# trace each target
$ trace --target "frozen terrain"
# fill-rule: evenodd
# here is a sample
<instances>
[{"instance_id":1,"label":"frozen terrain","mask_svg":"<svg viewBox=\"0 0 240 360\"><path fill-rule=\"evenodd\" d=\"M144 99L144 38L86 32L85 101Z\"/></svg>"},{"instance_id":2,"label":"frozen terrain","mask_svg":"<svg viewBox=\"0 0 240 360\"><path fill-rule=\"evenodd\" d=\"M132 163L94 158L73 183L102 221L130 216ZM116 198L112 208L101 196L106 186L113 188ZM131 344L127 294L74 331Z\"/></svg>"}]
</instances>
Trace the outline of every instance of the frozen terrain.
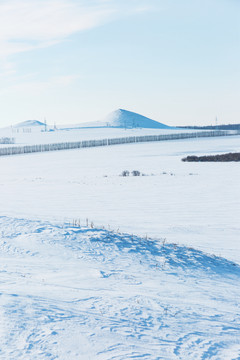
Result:
<instances>
[{"instance_id":1,"label":"frozen terrain","mask_svg":"<svg viewBox=\"0 0 240 360\"><path fill-rule=\"evenodd\" d=\"M87 123L83 123L82 126L87 127L106 127L127 128L137 128L160 129L166 129L171 127L164 124L134 112L129 111L122 109L118 109L118 110L111 112L106 118L101 121L91 122Z\"/></svg>"},{"instance_id":2,"label":"frozen terrain","mask_svg":"<svg viewBox=\"0 0 240 360\"><path fill-rule=\"evenodd\" d=\"M84 149L4 157L0 157L1 172L0 177L1 202L0 215L12 216L63 222L79 218L84 226L87 218L96 225L142 236L163 237L169 241L196 247L201 250L213 253L235 261L240 261L239 240L240 227L239 223L240 197L239 181L240 175L239 163L185 163L180 160L187 155L228 152L239 150L239 136L233 137L173 141L165 142L122 145L110 147ZM135 176L124 177L120 176L123 170L137 170L146 176L133 177Z\"/></svg>"},{"instance_id":3,"label":"frozen terrain","mask_svg":"<svg viewBox=\"0 0 240 360\"><path fill-rule=\"evenodd\" d=\"M2 217L0 221L1 227L1 259L0 263L1 281L0 307L1 311L0 322L1 327L0 358L5 359L123 359L235 359L239 359L240 353L239 333L240 329L239 287L240 277L240 270L239 266L224 259L203 253L194 249L128 235L121 235L100 229L75 228L67 225L55 226L48 223Z\"/></svg>"},{"instance_id":4,"label":"frozen terrain","mask_svg":"<svg viewBox=\"0 0 240 360\"><path fill-rule=\"evenodd\" d=\"M97 128L107 128L130 129L175 129L164 124L134 112L122 109L119 109L114 111L109 114L103 119L98 121L84 122L78 124L66 125L58 125L57 128L60 129L72 130L88 128L92 129ZM29 120L13 125L13 130L19 130L19 128L31 128L32 131L40 130L45 130L45 123L41 122L37 120ZM48 129L56 129L56 124L51 126L47 126Z\"/></svg>"},{"instance_id":5,"label":"frozen terrain","mask_svg":"<svg viewBox=\"0 0 240 360\"><path fill-rule=\"evenodd\" d=\"M19 127L18 130L10 128L0 129L0 137L8 136L9 137L14 137L16 145L39 144L52 143L77 141L86 140L90 140L134 136L156 135L167 134L182 133L183 131L178 129L133 129L111 128L96 128L90 129L86 128L78 129L69 129L64 127L59 129L56 131L49 131L45 132L37 128L28 128L32 131L27 132L25 127L23 128ZM193 132L192 130L186 130L184 129L184 133Z\"/></svg>"},{"instance_id":6,"label":"frozen terrain","mask_svg":"<svg viewBox=\"0 0 240 360\"><path fill-rule=\"evenodd\" d=\"M44 123L37 120L26 120L28 121L21 122L14 125L15 130L16 129L18 129L23 128L21 129L28 128L38 128L38 130L45 130L45 125Z\"/></svg>"},{"instance_id":7,"label":"frozen terrain","mask_svg":"<svg viewBox=\"0 0 240 360\"><path fill-rule=\"evenodd\" d=\"M201 155L240 151L239 135L221 138L203 138L154 143L144 143L4 157L0 157L0 242L1 250L0 270L1 274L0 359L99 359L103 360L148 359L215 359L240 360L240 309L239 305L240 287L240 256L239 233L240 192L239 185L240 172L239 163L185 163L180 160L187 155ZM27 144L37 138L39 143L44 143L47 136L58 136L40 132L32 134L22 134ZM80 135L73 131L53 132L53 134L68 134L69 138ZM92 138L95 130L85 129L81 136ZM132 176L132 170L138 170L142 176ZM124 170L129 170L130 176L120 176ZM126 134L139 130L120 130Z\"/></svg>"},{"instance_id":8,"label":"frozen terrain","mask_svg":"<svg viewBox=\"0 0 240 360\"><path fill-rule=\"evenodd\" d=\"M66 142L86 140L92 140L123 137L130 136L158 135L163 134L170 134L183 132L183 130L168 126L159 122L133 112L121 109L119 109L109 114L106 118L101 121L68 125L53 124L49 125L43 123L37 120L30 120L15 124L5 128L0 128L0 137L14 137L16 145L42 144L51 143ZM195 130L188 130L184 129L184 132L192 132Z\"/></svg>"}]
</instances>

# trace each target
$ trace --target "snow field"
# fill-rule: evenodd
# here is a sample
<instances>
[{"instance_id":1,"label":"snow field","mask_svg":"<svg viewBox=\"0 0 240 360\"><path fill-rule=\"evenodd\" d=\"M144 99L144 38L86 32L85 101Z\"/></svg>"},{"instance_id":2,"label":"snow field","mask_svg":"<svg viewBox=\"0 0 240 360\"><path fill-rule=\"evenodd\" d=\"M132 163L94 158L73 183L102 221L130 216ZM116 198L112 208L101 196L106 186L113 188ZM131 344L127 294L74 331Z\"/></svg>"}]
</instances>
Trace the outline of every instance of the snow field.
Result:
<instances>
[{"instance_id":1,"label":"snow field","mask_svg":"<svg viewBox=\"0 0 240 360\"><path fill-rule=\"evenodd\" d=\"M25 145L46 144L51 143L72 142L76 141L112 138L127 137L134 136L157 135L163 135L181 133L194 132L194 130L181 129L148 129L140 128L132 129L110 128L96 128L68 129L63 127L63 128L56 131L43 132L39 129L32 128L30 132L25 132L20 127L19 132L13 132L11 128L0 129L0 137L11 137L15 138L16 145Z\"/></svg>"},{"instance_id":2,"label":"snow field","mask_svg":"<svg viewBox=\"0 0 240 360\"><path fill-rule=\"evenodd\" d=\"M166 244L163 240L153 241L126 234L118 234L101 229L75 228L67 225L57 226L44 222L2 217L0 221L1 227L1 259L0 263L1 281L1 292L0 299L1 307L0 326L1 332L0 355L1 359L123 359L230 359L238 359L240 354L238 338L240 327L239 319L240 315L238 302L240 270L239 266L227 260L206 254L199 251L174 244Z\"/></svg>"},{"instance_id":3,"label":"snow field","mask_svg":"<svg viewBox=\"0 0 240 360\"><path fill-rule=\"evenodd\" d=\"M239 185L240 169L238 163L182 163L181 158L188 154L200 154L239 151L239 137L235 137L187 140L155 143L120 145L109 148L97 148L74 150L0 158L1 171L0 178L1 202L0 214L4 215L63 222L78 219L85 225L87 217L96 226L114 229L142 236L163 237L168 241L187 245L240 262L239 239L239 230L240 192ZM123 170L138 170L147 176L133 177L119 177Z\"/></svg>"},{"instance_id":4,"label":"snow field","mask_svg":"<svg viewBox=\"0 0 240 360\"><path fill-rule=\"evenodd\" d=\"M105 148L94 148L5 157L0 159L0 359L100 360L153 359L187 359L240 360L239 336L240 332L239 283L240 278L239 213L240 208L239 163L185 163L180 160L188 154L199 155L239 151L239 136L231 137L122 145ZM142 176L132 176L132 170L139 170ZM130 176L120 176L124 170L129 170ZM73 223L81 225L76 228Z\"/></svg>"}]
</instances>

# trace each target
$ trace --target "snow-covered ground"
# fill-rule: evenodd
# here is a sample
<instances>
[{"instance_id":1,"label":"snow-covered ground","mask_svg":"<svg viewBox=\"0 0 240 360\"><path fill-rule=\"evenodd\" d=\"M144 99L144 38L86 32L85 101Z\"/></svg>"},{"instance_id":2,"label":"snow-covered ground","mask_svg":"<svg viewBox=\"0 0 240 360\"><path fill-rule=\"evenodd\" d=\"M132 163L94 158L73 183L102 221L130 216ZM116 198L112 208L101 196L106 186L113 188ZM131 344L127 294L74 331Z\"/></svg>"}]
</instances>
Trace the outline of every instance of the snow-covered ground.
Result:
<instances>
[{"instance_id":1,"label":"snow-covered ground","mask_svg":"<svg viewBox=\"0 0 240 360\"><path fill-rule=\"evenodd\" d=\"M5 129L0 129L0 137L9 136L7 137L15 138L16 145L39 144L53 143L66 142L86 140L90 140L123 137L134 136L155 135L194 132L193 130L179 129L142 129L138 128L132 129L110 128L95 128L91 129L87 128L77 129L67 129L65 128L54 131L49 131L45 132L36 130L31 128L32 132L24 132L20 127L19 132L13 131L10 127ZM6 146L0 144L1 147Z\"/></svg>"},{"instance_id":2,"label":"snow-covered ground","mask_svg":"<svg viewBox=\"0 0 240 360\"><path fill-rule=\"evenodd\" d=\"M240 151L240 136L217 138L201 138L188 140L133 144L4 157L0 157L0 228L1 254L0 267L1 275L0 358L5 359L160 359L240 359L240 310L238 301L240 293L240 256L239 233L240 190L239 186L240 168L238 163L188 163L180 161L184 156L192 154L210 154ZM142 176L131 176L133 170L139 170ZM120 176L123 170L129 170L130 176ZM92 131L85 129L89 137L94 139ZM74 138L74 131L63 131ZM121 130L125 134L135 130ZM71 227L73 222L81 227ZM40 134L33 134L39 139Z\"/></svg>"},{"instance_id":3,"label":"snow-covered ground","mask_svg":"<svg viewBox=\"0 0 240 360\"><path fill-rule=\"evenodd\" d=\"M167 241L185 244L226 257L231 260L240 261L240 255L238 250L240 225L238 220L240 207L240 191L239 187L240 169L238 163L187 163L181 161L182 157L191 154L201 154L239 151L239 143L240 137L231 137L174 141L154 143L133 144L99 148L94 148L4 157L0 158L1 171L0 176L1 202L0 215L12 216L63 222L79 218L84 226L87 218L97 226L114 229L143 236L166 237ZM124 177L120 176L123 170L138 170L146 176L133 177L135 176Z\"/></svg>"},{"instance_id":4,"label":"snow-covered ground","mask_svg":"<svg viewBox=\"0 0 240 360\"><path fill-rule=\"evenodd\" d=\"M120 235L99 229L74 228L66 225L55 226L48 223L2 217L0 221L1 229L1 253L0 264L1 280L0 309L0 326L1 332L0 355L1 359L59 359L63 360L76 359L109 359L167 359L239 359L240 352L239 335L240 328L239 293L240 270L239 266L224 259L208 255L193 249L128 235Z\"/></svg>"}]
</instances>

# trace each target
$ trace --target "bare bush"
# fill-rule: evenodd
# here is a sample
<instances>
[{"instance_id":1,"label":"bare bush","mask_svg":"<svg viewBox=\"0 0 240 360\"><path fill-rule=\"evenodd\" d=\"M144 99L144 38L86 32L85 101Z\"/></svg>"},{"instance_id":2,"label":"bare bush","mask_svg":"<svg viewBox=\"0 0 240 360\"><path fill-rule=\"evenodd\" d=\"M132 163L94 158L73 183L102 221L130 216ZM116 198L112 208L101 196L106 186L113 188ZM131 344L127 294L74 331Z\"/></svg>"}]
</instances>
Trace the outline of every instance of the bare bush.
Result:
<instances>
[{"instance_id":1,"label":"bare bush","mask_svg":"<svg viewBox=\"0 0 240 360\"><path fill-rule=\"evenodd\" d=\"M133 170L132 173L133 176L140 176L141 175L140 171L137 170Z\"/></svg>"},{"instance_id":2,"label":"bare bush","mask_svg":"<svg viewBox=\"0 0 240 360\"><path fill-rule=\"evenodd\" d=\"M130 174L128 170L124 170L121 175L121 176L125 177L130 175L128 174Z\"/></svg>"}]
</instances>

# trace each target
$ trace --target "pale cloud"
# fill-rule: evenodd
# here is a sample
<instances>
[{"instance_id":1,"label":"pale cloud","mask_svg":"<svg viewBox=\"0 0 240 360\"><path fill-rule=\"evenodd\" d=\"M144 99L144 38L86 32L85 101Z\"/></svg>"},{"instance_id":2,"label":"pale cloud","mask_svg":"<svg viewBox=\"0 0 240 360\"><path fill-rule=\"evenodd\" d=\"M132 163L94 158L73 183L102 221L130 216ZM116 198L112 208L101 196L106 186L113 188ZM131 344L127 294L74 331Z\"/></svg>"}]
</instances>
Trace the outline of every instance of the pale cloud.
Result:
<instances>
[{"instance_id":1,"label":"pale cloud","mask_svg":"<svg viewBox=\"0 0 240 360\"><path fill-rule=\"evenodd\" d=\"M83 31L95 28L107 22L112 21L117 18L148 11L152 9L150 4L153 0L54 0L0 0L0 77L12 75L15 71L12 57L9 64L9 56L19 53L32 51L38 49L50 47L67 39L73 34Z\"/></svg>"},{"instance_id":2,"label":"pale cloud","mask_svg":"<svg viewBox=\"0 0 240 360\"><path fill-rule=\"evenodd\" d=\"M0 56L4 57L15 53L32 50L41 47L46 47L65 39L74 33L96 27L109 20L114 13L114 9L109 2L106 7L106 3L101 1L91 5L91 1L87 3L86 1L62 0L4 0L0 2Z\"/></svg>"},{"instance_id":3,"label":"pale cloud","mask_svg":"<svg viewBox=\"0 0 240 360\"><path fill-rule=\"evenodd\" d=\"M6 87L1 89L0 94L2 95L7 94L16 95L20 95L24 93L27 94L32 94L39 95L46 92L52 89L54 90L67 87L68 86L75 82L79 77L78 75L65 75L61 76L58 76L49 78L47 81L25 81L12 85L10 85Z\"/></svg>"},{"instance_id":4,"label":"pale cloud","mask_svg":"<svg viewBox=\"0 0 240 360\"><path fill-rule=\"evenodd\" d=\"M130 14L144 12L152 10L151 4L152 0L123 0L119 1L115 0L0 0L0 58L6 57L13 54L50 46L62 41L75 33L94 28L119 16L123 17Z\"/></svg>"},{"instance_id":5,"label":"pale cloud","mask_svg":"<svg viewBox=\"0 0 240 360\"><path fill-rule=\"evenodd\" d=\"M151 6L149 6L145 5L147 6L141 6L134 8L133 12L138 13L144 13L151 12L155 11L155 8Z\"/></svg>"},{"instance_id":6,"label":"pale cloud","mask_svg":"<svg viewBox=\"0 0 240 360\"><path fill-rule=\"evenodd\" d=\"M125 4L125 6L121 9L126 12L125 13L129 15L145 13L150 12L155 12L161 9L162 0L128 0Z\"/></svg>"},{"instance_id":7,"label":"pale cloud","mask_svg":"<svg viewBox=\"0 0 240 360\"><path fill-rule=\"evenodd\" d=\"M4 61L0 63L1 72L0 73L0 78L3 77L15 74L16 73L15 64L12 62L10 62Z\"/></svg>"}]
</instances>

